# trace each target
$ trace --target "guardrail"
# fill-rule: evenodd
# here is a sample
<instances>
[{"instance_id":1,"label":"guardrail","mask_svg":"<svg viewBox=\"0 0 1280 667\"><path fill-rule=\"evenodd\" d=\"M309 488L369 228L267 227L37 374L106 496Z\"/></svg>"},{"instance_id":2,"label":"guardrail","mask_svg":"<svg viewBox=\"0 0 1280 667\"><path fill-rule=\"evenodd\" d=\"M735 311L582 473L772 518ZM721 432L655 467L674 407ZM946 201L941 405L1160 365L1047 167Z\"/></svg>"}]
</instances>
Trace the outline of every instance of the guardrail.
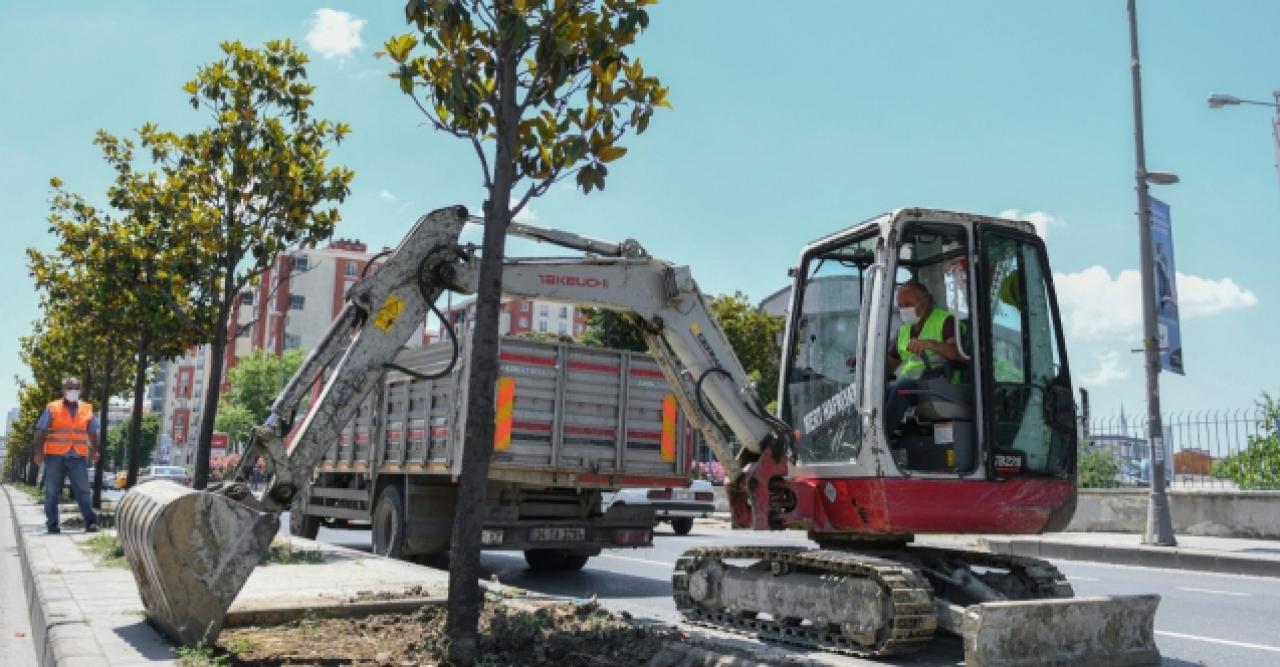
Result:
<instances>
[{"instance_id":1,"label":"guardrail","mask_svg":"<svg viewBox=\"0 0 1280 667\"><path fill-rule=\"evenodd\" d=\"M1259 406L1247 409L1172 413L1163 417L1166 469L1171 488L1235 490L1280 490L1280 445L1277 441L1280 419L1274 407ZM1120 488L1149 486L1150 472L1146 422L1142 416L1122 415L1080 420L1081 442L1079 466L1081 485L1087 488Z\"/></svg>"}]
</instances>

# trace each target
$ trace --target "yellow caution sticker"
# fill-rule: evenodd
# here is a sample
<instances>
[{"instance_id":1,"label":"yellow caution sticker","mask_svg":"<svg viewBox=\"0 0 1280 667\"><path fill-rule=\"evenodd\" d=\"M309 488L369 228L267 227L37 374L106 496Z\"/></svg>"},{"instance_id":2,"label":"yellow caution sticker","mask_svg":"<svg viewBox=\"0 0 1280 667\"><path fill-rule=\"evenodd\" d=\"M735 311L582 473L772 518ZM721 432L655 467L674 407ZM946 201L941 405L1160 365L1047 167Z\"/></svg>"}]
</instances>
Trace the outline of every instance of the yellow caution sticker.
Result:
<instances>
[{"instance_id":1,"label":"yellow caution sticker","mask_svg":"<svg viewBox=\"0 0 1280 667\"><path fill-rule=\"evenodd\" d=\"M373 325L384 332L388 332L394 323L405 309L405 305L403 301L393 293L389 294L373 319Z\"/></svg>"}]
</instances>

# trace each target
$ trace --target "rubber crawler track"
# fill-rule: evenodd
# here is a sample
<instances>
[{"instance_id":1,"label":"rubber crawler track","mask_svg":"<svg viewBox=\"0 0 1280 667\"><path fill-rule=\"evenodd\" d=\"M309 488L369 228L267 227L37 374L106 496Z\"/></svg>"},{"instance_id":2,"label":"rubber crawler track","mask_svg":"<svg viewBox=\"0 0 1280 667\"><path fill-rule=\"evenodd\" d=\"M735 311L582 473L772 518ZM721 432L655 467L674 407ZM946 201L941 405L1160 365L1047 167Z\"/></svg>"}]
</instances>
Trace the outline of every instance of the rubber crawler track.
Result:
<instances>
[{"instance_id":1,"label":"rubber crawler track","mask_svg":"<svg viewBox=\"0 0 1280 667\"><path fill-rule=\"evenodd\" d=\"M843 551L815 550L744 546L699 548L687 551L677 560L673 574L673 595L677 608L689 622L717 629L726 629L764 639L857 657L871 657L906 654L920 649L931 640L936 626L932 589L926 579L912 567L886 559ZM790 625L777 621L741 617L726 611L706 610L696 605L688 593L689 575L705 562L726 559L757 559L829 574L875 580L885 591L893 606L893 614L886 628L880 629L875 645L867 646L830 628Z\"/></svg>"},{"instance_id":2,"label":"rubber crawler track","mask_svg":"<svg viewBox=\"0 0 1280 667\"><path fill-rule=\"evenodd\" d=\"M1073 597L1073 589L1055 565L1041 559L964 550L917 547L876 555L840 550L812 550L805 548L743 546L698 548L686 551L676 562L672 582L675 605L688 622L719 630L727 630L768 640L861 658L909 654L924 647L932 639L936 626L933 590L926 577L909 562L936 554L978 566L1005 568L1022 580L1032 599ZM743 617L724 610L708 610L697 605L688 594L689 576L704 563L726 559L754 559L771 563L775 562L831 575L874 579L893 601L893 615L887 627L880 630L875 645L868 646L829 628L790 625L777 621Z\"/></svg>"}]
</instances>

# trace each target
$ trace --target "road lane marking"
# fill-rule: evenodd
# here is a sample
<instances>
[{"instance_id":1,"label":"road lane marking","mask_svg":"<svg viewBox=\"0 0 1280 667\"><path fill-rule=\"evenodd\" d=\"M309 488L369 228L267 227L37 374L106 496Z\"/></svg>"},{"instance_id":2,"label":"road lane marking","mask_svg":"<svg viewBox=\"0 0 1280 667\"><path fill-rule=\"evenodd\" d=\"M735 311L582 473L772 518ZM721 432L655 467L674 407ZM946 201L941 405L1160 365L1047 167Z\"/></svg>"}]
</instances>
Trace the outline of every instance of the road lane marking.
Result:
<instances>
[{"instance_id":1,"label":"road lane marking","mask_svg":"<svg viewBox=\"0 0 1280 667\"><path fill-rule=\"evenodd\" d=\"M1068 575L1068 579L1072 581L1091 582L1097 582L1101 579L1096 578L1081 576L1072 576Z\"/></svg>"},{"instance_id":2,"label":"road lane marking","mask_svg":"<svg viewBox=\"0 0 1280 667\"><path fill-rule=\"evenodd\" d=\"M1155 630L1155 634L1164 636L1225 645L1242 648L1274 652L1280 653L1280 646L1274 646L1227 640L1188 634L1159 630Z\"/></svg>"},{"instance_id":3,"label":"road lane marking","mask_svg":"<svg viewBox=\"0 0 1280 667\"><path fill-rule=\"evenodd\" d=\"M659 566L666 568L671 568L674 566L674 562L670 562L660 561L608 554L601 554L600 558L606 558Z\"/></svg>"},{"instance_id":4,"label":"road lane marking","mask_svg":"<svg viewBox=\"0 0 1280 667\"><path fill-rule=\"evenodd\" d=\"M1191 587L1175 586L1175 589L1184 591L1232 596L1245 597L1250 597L1249 593L1238 592L1213 589Z\"/></svg>"}]
</instances>

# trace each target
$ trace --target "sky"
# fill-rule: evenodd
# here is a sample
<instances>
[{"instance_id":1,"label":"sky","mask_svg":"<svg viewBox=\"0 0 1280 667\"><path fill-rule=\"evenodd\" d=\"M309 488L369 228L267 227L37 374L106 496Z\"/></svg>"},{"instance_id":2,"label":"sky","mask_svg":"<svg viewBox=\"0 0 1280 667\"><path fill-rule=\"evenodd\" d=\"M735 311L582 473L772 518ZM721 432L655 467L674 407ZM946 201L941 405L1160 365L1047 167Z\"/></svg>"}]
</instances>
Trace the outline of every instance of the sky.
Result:
<instances>
[{"instance_id":1,"label":"sky","mask_svg":"<svg viewBox=\"0 0 1280 667\"><path fill-rule=\"evenodd\" d=\"M1056 278L1075 386L1089 388L1095 415L1144 410L1140 306L1128 35L1124 0L1024 1L1009 0L857 2L846 1L666 0L651 10L652 22L632 52L669 87L674 110L656 113L648 132L626 142L629 153L611 166L607 190L584 195L564 184L533 203L528 217L543 224L607 239L635 238L657 256L690 266L704 293L742 292L757 301L783 286L805 242L899 206L925 206L1030 219L1044 232ZM27 376L17 346L40 313L23 251L55 245L47 224L50 176L101 205L111 175L91 141L98 128L127 136L147 121L182 132L205 124L181 89L200 66L218 59L222 40L292 39L310 54L317 115L351 124L353 133L330 157L357 172L336 236L365 240L372 249L395 244L421 213L458 202L476 208L483 199L482 177L470 146L432 131L374 54L388 37L406 32L400 3L119 1L0 2L0 202L0 277L7 286L0 326L0 411L17 405L15 376ZM1280 359L1273 342L1280 326L1274 258L1280 239L1280 191L1268 108L1208 109L1211 91L1264 100L1280 83L1279 3L1223 0L1217 3L1141 2L1140 12L1148 168L1177 172L1182 183L1153 189L1172 209L1186 376L1161 375L1164 408L1170 412L1249 407L1264 390L1280 394ZM511 254L548 252L515 243Z\"/></svg>"}]
</instances>

